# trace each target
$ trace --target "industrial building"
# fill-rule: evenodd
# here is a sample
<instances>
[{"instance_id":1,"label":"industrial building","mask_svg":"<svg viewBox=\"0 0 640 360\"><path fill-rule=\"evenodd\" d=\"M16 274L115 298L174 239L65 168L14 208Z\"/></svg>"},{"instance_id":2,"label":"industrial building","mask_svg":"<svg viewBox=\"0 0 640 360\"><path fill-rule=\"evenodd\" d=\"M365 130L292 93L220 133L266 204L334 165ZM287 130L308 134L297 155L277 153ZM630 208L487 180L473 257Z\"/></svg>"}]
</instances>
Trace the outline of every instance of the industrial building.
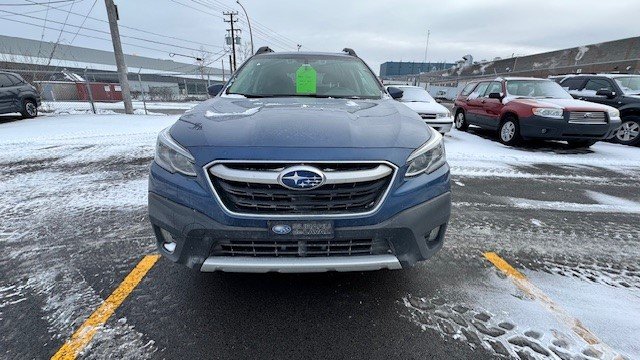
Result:
<instances>
[{"instance_id":1,"label":"industrial building","mask_svg":"<svg viewBox=\"0 0 640 360\"><path fill-rule=\"evenodd\" d=\"M40 89L44 100L86 100L87 85L91 87L91 93L97 101L122 101L115 60L113 52L7 36L0 35L0 70L15 72ZM125 60L129 72L128 76L133 97L138 97L144 92L147 97L158 101L181 100L192 98L203 98L207 96L206 86L215 83L219 83L229 76L229 70L199 65L125 54Z\"/></svg>"},{"instance_id":2,"label":"industrial building","mask_svg":"<svg viewBox=\"0 0 640 360\"><path fill-rule=\"evenodd\" d=\"M428 62L430 63L418 62L386 62L380 65L380 77L383 79L389 79L396 76L415 75L426 72L438 71L448 69L455 65L454 63L450 63L440 62L436 63Z\"/></svg>"},{"instance_id":3,"label":"industrial building","mask_svg":"<svg viewBox=\"0 0 640 360\"><path fill-rule=\"evenodd\" d=\"M450 98L456 94L458 90L471 80L487 79L502 76L516 76L545 78L554 75L578 73L621 73L640 74L640 37L633 37L617 40L581 46L537 54L489 61L476 62L471 55L467 55L453 66L445 70L434 71L417 75L393 76L392 81L425 86L432 95L441 90L447 91Z\"/></svg>"}]
</instances>

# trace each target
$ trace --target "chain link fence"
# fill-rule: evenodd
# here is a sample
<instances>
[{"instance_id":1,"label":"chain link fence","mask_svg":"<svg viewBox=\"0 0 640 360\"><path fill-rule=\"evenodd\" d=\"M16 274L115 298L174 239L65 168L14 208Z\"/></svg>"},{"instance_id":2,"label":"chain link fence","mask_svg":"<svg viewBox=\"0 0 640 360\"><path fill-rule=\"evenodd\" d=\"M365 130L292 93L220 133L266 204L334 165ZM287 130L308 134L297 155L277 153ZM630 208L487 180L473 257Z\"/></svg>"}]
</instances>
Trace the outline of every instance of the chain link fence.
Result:
<instances>
[{"instance_id":1,"label":"chain link fence","mask_svg":"<svg viewBox=\"0 0 640 360\"><path fill-rule=\"evenodd\" d=\"M29 83L36 87L42 98L42 104L39 110L41 114L65 114L88 113L106 114L113 113L124 113L124 106L122 99L121 87L116 72L89 70L67 69L50 69L42 70L42 66L36 67L27 65L19 66L0 63L0 70L19 74ZM222 82L209 79L206 75L154 73L148 71L139 73L129 73L128 77L133 101L134 113L139 114L180 114L208 98L207 89L209 85Z\"/></svg>"}]
</instances>

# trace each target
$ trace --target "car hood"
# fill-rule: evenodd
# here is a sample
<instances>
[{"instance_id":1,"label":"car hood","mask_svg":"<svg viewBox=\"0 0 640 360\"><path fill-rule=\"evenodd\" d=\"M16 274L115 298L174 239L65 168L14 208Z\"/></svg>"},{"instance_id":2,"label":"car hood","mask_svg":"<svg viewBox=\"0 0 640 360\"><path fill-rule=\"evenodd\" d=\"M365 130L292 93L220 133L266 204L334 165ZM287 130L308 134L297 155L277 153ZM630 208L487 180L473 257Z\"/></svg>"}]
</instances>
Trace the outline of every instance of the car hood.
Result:
<instances>
[{"instance_id":1,"label":"car hood","mask_svg":"<svg viewBox=\"0 0 640 360\"><path fill-rule=\"evenodd\" d=\"M319 99L298 97L288 98L264 98L256 99L217 97L204 102L186 113L173 125L170 131L171 135L177 142L186 147L204 146L225 147L278 147L315 148L416 148L429 139L432 133L417 114L401 104L391 99L373 100Z\"/></svg>"},{"instance_id":2,"label":"car hood","mask_svg":"<svg viewBox=\"0 0 640 360\"><path fill-rule=\"evenodd\" d=\"M540 107L557 108L572 111L608 111L614 108L609 106L575 99L539 99L517 98L513 98L511 99L505 98L505 103L510 102L516 102L533 107Z\"/></svg>"},{"instance_id":3,"label":"car hood","mask_svg":"<svg viewBox=\"0 0 640 360\"><path fill-rule=\"evenodd\" d=\"M442 105L435 102L401 102L406 106L419 113L445 113L449 110Z\"/></svg>"}]
</instances>

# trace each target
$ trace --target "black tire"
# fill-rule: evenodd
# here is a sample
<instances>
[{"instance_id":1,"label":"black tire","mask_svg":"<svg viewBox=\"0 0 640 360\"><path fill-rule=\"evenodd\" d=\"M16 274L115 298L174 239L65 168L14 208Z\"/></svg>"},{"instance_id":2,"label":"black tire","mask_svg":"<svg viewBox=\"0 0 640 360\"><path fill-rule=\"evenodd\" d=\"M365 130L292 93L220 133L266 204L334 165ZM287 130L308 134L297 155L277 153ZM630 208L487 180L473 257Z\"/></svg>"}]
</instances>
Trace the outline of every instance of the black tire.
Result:
<instances>
[{"instance_id":1,"label":"black tire","mask_svg":"<svg viewBox=\"0 0 640 360\"><path fill-rule=\"evenodd\" d=\"M498 129L498 137L501 143L511 146L516 145L520 143L522 139L520 133L519 123L516 117L509 115L503 119Z\"/></svg>"},{"instance_id":2,"label":"black tire","mask_svg":"<svg viewBox=\"0 0 640 360\"><path fill-rule=\"evenodd\" d=\"M461 110L456 113L456 117L454 121L454 125L457 130L461 131L465 131L468 129L469 125L467 121L466 120L466 116L463 110Z\"/></svg>"},{"instance_id":3,"label":"black tire","mask_svg":"<svg viewBox=\"0 0 640 360\"><path fill-rule=\"evenodd\" d=\"M30 99L25 99L22 104L22 107L20 112L22 116L22 118L33 118L39 115L38 114L37 104L34 100Z\"/></svg>"},{"instance_id":4,"label":"black tire","mask_svg":"<svg viewBox=\"0 0 640 360\"><path fill-rule=\"evenodd\" d=\"M617 129L614 138L615 141L621 144L626 145L634 146L640 144L640 116L629 116L624 118L621 127Z\"/></svg>"},{"instance_id":5,"label":"black tire","mask_svg":"<svg viewBox=\"0 0 640 360\"><path fill-rule=\"evenodd\" d=\"M569 147L574 149L583 148L588 148L593 145L598 141L596 140L570 140L572 141L567 141Z\"/></svg>"}]
</instances>

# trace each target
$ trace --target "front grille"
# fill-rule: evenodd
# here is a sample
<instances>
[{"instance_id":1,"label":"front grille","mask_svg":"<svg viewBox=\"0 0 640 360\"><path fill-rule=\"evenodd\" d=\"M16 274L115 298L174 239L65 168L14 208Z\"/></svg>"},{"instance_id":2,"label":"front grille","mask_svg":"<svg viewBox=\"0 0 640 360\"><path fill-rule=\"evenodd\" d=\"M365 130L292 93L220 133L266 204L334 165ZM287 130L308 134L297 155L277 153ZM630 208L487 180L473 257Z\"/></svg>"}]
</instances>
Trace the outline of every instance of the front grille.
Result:
<instances>
[{"instance_id":1,"label":"front grille","mask_svg":"<svg viewBox=\"0 0 640 360\"><path fill-rule=\"evenodd\" d=\"M422 119L436 119L437 117L438 116L434 113L435 114L423 113L418 114L420 115Z\"/></svg>"},{"instance_id":2,"label":"front grille","mask_svg":"<svg viewBox=\"0 0 640 360\"><path fill-rule=\"evenodd\" d=\"M217 256L274 257L317 257L340 256L357 256L388 253L389 247L387 243L370 239L332 239L330 240L285 240L263 241L241 240L221 240L213 248L212 255Z\"/></svg>"},{"instance_id":3,"label":"front grille","mask_svg":"<svg viewBox=\"0 0 640 360\"><path fill-rule=\"evenodd\" d=\"M230 211L237 214L260 215L323 215L358 214L373 211L380 203L393 178L393 171L389 171L389 175L376 179L362 179L354 178L352 182L326 184L314 189L301 191L287 188L277 183L264 183L226 179L215 175L209 170L210 179L216 193L223 204ZM322 170L325 174L341 172L360 171L374 169L382 164L311 164L316 168ZM224 163L225 167L252 171L254 173L277 173L288 167L299 164L271 164L267 167L263 164L254 164Z\"/></svg>"},{"instance_id":4,"label":"front grille","mask_svg":"<svg viewBox=\"0 0 640 360\"><path fill-rule=\"evenodd\" d=\"M578 111L574 112L569 112L569 123L588 124L606 124L607 122L606 116L605 112L589 112Z\"/></svg>"}]
</instances>

